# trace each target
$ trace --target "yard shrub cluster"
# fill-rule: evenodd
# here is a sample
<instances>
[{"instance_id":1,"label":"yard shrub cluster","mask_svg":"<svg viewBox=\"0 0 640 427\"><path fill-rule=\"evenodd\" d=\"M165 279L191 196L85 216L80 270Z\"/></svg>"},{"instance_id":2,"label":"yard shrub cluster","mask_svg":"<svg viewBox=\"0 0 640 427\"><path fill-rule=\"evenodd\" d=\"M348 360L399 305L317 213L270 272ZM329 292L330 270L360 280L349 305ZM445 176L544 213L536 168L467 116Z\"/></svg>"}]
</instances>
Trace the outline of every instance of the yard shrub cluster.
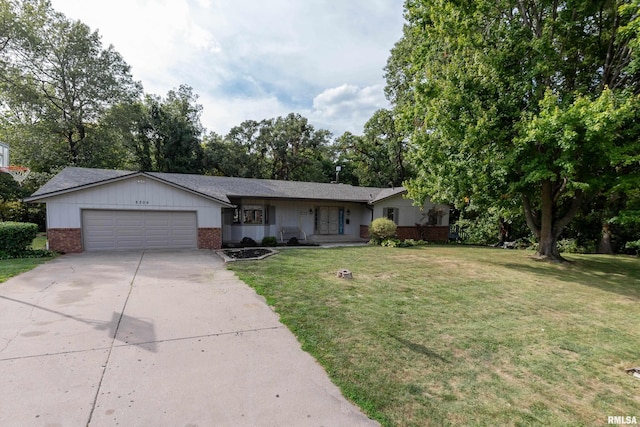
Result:
<instances>
[{"instance_id":1,"label":"yard shrub cluster","mask_svg":"<svg viewBox=\"0 0 640 427\"><path fill-rule=\"evenodd\" d=\"M625 247L625 249L631 250L635 250L637 256L640 256L640 238L639 240L626 242Z\"/></svg>"},{"instance_id":2,"label":"yard shrub cluster","mask_svg":"<svg viewBox=\"0 0 640 427\"><path fill-rule=\"evenodd\" d=\"M383 241L388 239L395 238L396 234L397 228L396 224L392 221L386 218L375 218L371 223L369 227L369 235L371 242L375 244L379 244Z\"/></svg>"},{"instance_id":3,"label":"yard shrub cluster","mask_svg":"<svg viewBox=\"0 0 640 427\"><path fill-rule=\"evenodd\" d=\"M257 242L253 239L249 237L243 237L241 241L240 240L240 245L243 247L256 247L258 246Z\"/></svg>"},{"instance_id":4,"label":"yard shrub cluster","mask_svg":"<svg viewBox=\"0 0 640 427\"><path fill-rule=\"evenodd\" d=\"M407 247L427 245L427 242L423 240L405 239L407 240L391 239L384 239L380 244L381 246L388 247Z\"/></svg>"},{"instance_id":5,"label":"yard shrub cluster","mask_svg":"<svg viewBox=\"0 0 640 427\"><path fill-rule=\"evenodd\" d=\"M277 246L277 238L273 236L265 236L262 240L261 245L264 247L273 247Z\"/></svg>"},{"instance_id":6,"label":"yard shrub cluster","mask_svg":"<svg viewBox=\"0 0 640 427\"><path fill-rule=\"evenodd\" d=\"M53 252L42 250L34 250L29 247L36 236L38 231L38 225L31 223L9 222L0 222L0 259L25 258L33 258L51 256Z\"/></svg>"}]
</instances>

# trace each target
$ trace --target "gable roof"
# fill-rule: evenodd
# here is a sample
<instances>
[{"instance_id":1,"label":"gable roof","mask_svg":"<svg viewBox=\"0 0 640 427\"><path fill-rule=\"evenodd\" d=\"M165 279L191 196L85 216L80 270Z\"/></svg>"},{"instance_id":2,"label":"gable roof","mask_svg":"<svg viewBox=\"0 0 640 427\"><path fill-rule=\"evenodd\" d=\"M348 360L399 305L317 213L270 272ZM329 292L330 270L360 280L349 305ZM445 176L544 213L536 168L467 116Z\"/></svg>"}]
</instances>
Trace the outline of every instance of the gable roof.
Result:
<instances>
[{"instance_id":1,"label":"gable roof","mask_svg":"<svg viewBox=\"0 0 640 427\"><path fill-rule=\"evenodd\" d=\"M403 187L392 189L353 186L348 184L336 184L226 177L171 173L141 172L72 167L68 166L24 201L31 202L136 176L145 176L226 204L231 204L230 198L248 197L282 199L332 200L347 202L374 202L405 191Z\"/></svg>"}]
</instances>

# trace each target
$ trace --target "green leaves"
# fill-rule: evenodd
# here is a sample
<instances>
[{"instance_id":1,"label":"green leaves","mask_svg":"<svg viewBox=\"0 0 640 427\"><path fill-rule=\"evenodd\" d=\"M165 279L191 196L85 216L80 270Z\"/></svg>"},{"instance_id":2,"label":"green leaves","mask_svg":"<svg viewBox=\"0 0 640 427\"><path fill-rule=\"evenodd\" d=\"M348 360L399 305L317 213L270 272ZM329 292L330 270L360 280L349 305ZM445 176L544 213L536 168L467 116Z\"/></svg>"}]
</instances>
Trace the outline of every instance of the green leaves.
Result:
<instances>
[{"instance_id":1,"label":"green leaves","mask_svg":"<svg viewBox=\"0 0 640 427\"><path fill-rule=\"evenodd\" d=\"M638 0L615 2L589 0L546 2L506 0L496 1L457 2L441 0L406 1L406 23L403 39L396 44L387 65L387 88L401 132L410 139L410 157L417 168L416 177L407 183L411 197L418 200L427 196L462 207L467 197L486 209L522 197L530 224L544 224L547 231L560 232L570 216L575 215L579 192L597 193L611 187L612 177L629 171L637 152L638 128L634 123L638 115L639 74L636 61L640 28Z\"/></svg>"},{"instance_id":2,"label":"green leaves","mask_svg":"<svg viewBox=\"0 0 640 427\"><path fill-rule=\"evenodd\" d=\"M7 130L3 135L26 160L33 151L51 151L58 152L57 147L64 149L61 158L64 164L72 163L85 166L96 165L89 156L97 142L92 136L100 121L113 105L135 101L141 90L139 84L133 81L128 66L113 47L103 48L99 34L79 21L72 21L53 10L48 1L22 0L3 4L2 15L9 15L10 31L4 40L0 39L0 68L3 76L0 80L0 101L8 117ZM19 133L29 134L29 139L11 138ZM47 166L45 162L37 167L47 171L58 164ZM24 146L30 143L38 148Z\"/></svg>"}]
</instances>

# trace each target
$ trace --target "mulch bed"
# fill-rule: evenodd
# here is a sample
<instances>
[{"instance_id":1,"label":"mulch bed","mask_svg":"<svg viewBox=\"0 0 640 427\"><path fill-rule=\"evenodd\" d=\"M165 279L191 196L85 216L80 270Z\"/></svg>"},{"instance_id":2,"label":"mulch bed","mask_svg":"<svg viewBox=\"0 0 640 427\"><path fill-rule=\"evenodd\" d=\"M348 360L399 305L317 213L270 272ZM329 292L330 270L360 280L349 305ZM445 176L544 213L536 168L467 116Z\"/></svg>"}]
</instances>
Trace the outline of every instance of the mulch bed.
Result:
<instances>
[{"instance_id":1,"label":"mulch bed","mask_svg":"<svg viewBox=\"0 0 640 427\"><path fill-rule=\"evenodd\" d=\"M236 250L224 250L223 253L227 256L234 259L243 259L258 258L262 256L266 255L272 252L271 250L267 249L257 248L259 249L248 249L244 249Z\"/></svg>"}]
</instances>

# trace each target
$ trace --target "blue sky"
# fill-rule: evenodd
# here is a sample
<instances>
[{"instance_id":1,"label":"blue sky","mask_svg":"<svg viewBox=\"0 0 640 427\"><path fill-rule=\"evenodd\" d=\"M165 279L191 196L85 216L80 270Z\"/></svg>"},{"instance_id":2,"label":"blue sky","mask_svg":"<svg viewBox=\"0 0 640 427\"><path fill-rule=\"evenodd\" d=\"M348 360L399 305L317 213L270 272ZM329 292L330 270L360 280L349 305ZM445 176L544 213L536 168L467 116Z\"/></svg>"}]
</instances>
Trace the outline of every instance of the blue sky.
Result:
<instances>
[{"instance_id":1,"label":"blue sky","mask_svg":"<svg viewBox=\"0 0 640 427\"><path fill-rule=\"evenodd\" d=\"M389 107L384 95L384 67L394 44L402 36L403 0L125 0L52 0L52 6L72 19L79 19L101 33L104 46L112 44L131 67L134 78L142 82L146 92L164 96L170 90L182 84L190 85L198 95L203 108L202 123L207 129L224 135L229 129L245 120L261 120L295 112L307 117L316 128L329 129L336 137L347 131L361 135L363 126L376 109Z\"/></svg>"}]
</instances>

